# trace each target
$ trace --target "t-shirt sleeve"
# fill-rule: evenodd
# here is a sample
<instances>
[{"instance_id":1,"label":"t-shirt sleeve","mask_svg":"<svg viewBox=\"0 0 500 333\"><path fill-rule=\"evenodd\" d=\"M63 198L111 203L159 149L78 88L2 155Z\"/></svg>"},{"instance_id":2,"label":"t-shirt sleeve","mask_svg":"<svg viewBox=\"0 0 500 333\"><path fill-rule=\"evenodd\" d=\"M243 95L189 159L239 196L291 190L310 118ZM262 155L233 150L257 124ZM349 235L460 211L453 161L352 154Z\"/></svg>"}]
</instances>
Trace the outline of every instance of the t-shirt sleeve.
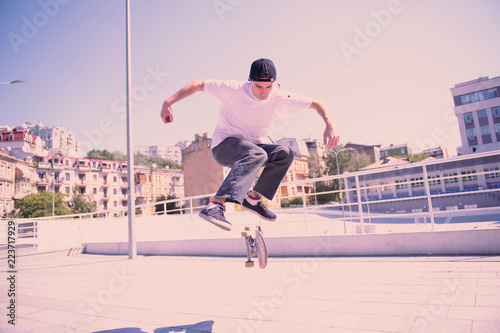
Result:
<instances>
[{"instance_id":1,"label":"t-shirt sleeve","mask_svg":"<svg viewBox=\"0 0 500 333\"><path fill-rule=\"evenodd\" d=\"M230 104L231 92L235 91L239 89L238 82L231 80L205 80L204 89L208 94L219 101L223 104Z\"/></svg>"},{"instance_id":2,"label":"t-shirt sleeve","mask_svg":"<svg viewBox=\"0 0 500 333\"><path fill-rule=\"evenodd\" d=\"M296 113L306 109L309 109L311 105L313 100L308 97L287 92L282 92L281 97L282 97L281 102L282 106L286 111L288 113Z\"/></svg>"}]
</instances>

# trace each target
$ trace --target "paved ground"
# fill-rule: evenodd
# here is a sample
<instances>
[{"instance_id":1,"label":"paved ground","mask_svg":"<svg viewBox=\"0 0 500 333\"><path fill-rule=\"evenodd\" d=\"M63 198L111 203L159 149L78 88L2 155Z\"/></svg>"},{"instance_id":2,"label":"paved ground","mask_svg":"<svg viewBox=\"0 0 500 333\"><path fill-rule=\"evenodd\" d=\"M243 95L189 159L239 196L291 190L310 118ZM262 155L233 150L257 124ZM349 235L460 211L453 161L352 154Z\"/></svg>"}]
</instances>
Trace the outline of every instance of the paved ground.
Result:
<instances>
[{"instance_id":1,"label":"paved ground","mask_svg":"<svg viewBox=\"0 0 500 333\"><path fill-rule=\"evenodd\" d=\"M167 332L265 332L454 332L500 332L500 257L480 256L458 257L354 257L332 258L271 258L266 269L245 269L243 258L182 257L139 257L134 260L119 256L80 255L32 261L20 258L15 277L15 326L8 324L7 307L12 298L8 296L9 283L6 263L2 262L0 332L108 332L112 333Z\"/></svg>"}]
</instances>

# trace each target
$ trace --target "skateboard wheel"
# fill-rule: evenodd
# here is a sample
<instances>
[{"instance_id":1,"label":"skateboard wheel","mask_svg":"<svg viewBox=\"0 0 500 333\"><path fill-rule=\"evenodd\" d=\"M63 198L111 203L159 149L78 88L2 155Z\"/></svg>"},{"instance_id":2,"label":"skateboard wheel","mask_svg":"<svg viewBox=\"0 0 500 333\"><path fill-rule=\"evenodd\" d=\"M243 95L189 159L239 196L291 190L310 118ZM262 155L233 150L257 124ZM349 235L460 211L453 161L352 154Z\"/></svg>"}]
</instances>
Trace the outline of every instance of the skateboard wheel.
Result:
<instances>
[{"instance_id":1,"label":"skateboard wheel","mask_svg":"<svg viewBox=\"0 0 500 333\"><path fill-rule=\"evenodd\" d=\"M241 231L241 236L244 237L249 237L251 236L251 232L249 231L243 231L242 233Z\"/></svg>"},{"instance_id":2,"label":"skateboard wheel","mask_svg":"<svg viewBox=\"0 0 500 333\"><path fill-rule=\"evenodd\" d=\"M248 268L254 267L254 262L252 261L246 261L245 263L245 267Z\"/></svg>"}]
</instances>

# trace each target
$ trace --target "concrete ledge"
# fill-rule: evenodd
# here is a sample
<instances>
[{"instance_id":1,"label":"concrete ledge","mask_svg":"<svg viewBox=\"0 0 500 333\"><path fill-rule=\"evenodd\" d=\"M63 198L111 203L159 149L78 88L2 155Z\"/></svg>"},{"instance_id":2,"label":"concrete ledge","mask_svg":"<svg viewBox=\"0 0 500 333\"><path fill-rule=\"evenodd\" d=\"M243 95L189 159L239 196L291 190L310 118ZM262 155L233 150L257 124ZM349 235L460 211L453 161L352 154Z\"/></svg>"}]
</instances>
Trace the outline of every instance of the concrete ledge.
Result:
<instances>
[{"instance_id":1,"label":"concrete ledge","mask_svg":"<svg viewBox=\"0 0 500 333\"><path fill-rule=\"evenodd\" d=\"M269 256L274 257L343 256L393 256L416 255L500 255L500 229L480 229L478 230L440 231L430 232L347 235L290 237L272 237L266 238ZM244 242L242 238L230 238L226 239L211 239L137 242L137 254L144 255L206 256L232 256L241 257L246 255ZM128 253L128 242L112 242L110 243L85 243L85 253L91 254L124 255Z\"/></svg>"}]
</instances>

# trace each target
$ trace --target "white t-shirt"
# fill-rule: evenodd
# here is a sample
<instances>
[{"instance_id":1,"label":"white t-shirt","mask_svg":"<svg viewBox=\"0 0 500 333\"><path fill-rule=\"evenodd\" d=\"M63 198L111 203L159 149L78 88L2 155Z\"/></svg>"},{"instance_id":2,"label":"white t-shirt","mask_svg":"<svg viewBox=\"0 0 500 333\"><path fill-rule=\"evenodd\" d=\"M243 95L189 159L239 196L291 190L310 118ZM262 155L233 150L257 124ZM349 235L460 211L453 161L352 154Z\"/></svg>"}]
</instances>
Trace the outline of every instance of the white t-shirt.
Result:
<instances>
[{"instance_id":1,"label":"white t-shirt","mask_svg":"<svg viewBox=\"0 0 500 333\"><path fill-rule=\"evenodd\" d=\"M222 103L220 111L218 123L215 129L212 140L212 148L216 146L221 142L228 137L236 137L244 139L256 144L269 142L267 137L270 131L277 133L293 120L293 115L302 110L307 109L311 106L312 100L306 97L293 94L282 90L278 87L274 87L266 100L261 100L254 96L252 90L252 86L250 82L239 82L232 80L223 81L219 80L205 80L204 91Z\"/></svg>"}]
</instances>

